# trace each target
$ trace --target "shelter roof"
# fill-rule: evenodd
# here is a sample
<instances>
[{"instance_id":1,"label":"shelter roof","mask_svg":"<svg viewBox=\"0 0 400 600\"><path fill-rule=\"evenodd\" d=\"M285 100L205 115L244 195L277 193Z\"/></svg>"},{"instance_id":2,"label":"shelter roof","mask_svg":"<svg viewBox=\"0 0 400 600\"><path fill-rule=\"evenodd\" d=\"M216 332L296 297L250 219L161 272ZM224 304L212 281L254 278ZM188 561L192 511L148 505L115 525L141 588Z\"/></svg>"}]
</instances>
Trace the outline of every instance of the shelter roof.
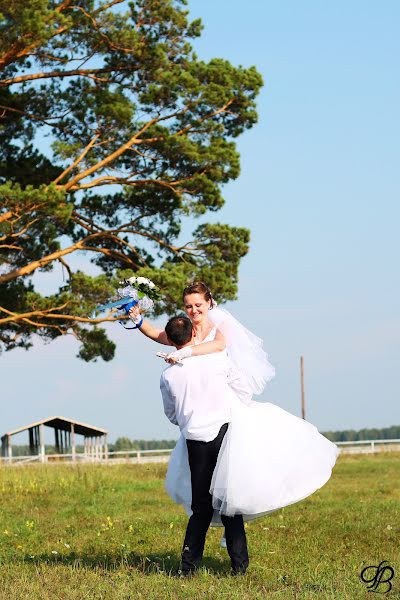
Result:
<instances>
[{"instance_id":1,"label":"shelter roof","mask_svg":"<svg viewBox=\"0 0 400 600\"><path fill-rule=\"evenodd\" d=\"M87 436L100 436L108 433L107 430L83 423L74 420L59 416L53 416L30 424L6 433L2 437L16 434L21 432L43 424L43 425L70 432L72 423L74 426L74 430L76 434Z\"/></svg>"}]
</instances>

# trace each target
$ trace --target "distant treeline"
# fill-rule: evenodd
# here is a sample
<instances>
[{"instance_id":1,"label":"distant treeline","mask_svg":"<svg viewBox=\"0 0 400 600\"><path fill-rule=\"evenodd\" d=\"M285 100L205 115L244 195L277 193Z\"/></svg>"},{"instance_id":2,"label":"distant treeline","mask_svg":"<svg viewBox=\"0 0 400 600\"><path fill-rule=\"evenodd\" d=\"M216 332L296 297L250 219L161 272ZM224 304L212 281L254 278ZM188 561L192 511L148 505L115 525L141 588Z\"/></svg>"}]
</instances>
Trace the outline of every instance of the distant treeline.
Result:
<instances>
[{"instance_id":1,"label":"distant treeline","mask_svg":"<svg viewBox=\"0 0 400 600\"><path fill-rule=\"evenodd\" d=\"M174 448L177 440L131 440L126 437L119 437L114 444L109 444L109 451L137 450L144 450L167 449Z\"/></svg>"},{"instance_id":2,"label":"distant treeline","mask_svg":"<svg viewBox=\"0 0 400 600\"><path fill-rule=\"evenodd\" d=\"M379 439L400 439L400 425L380 429L376 428L356 430L332 431L324 432L323 435L333 442L344 441L378 440Z\"/></svg>"}]
</instances>

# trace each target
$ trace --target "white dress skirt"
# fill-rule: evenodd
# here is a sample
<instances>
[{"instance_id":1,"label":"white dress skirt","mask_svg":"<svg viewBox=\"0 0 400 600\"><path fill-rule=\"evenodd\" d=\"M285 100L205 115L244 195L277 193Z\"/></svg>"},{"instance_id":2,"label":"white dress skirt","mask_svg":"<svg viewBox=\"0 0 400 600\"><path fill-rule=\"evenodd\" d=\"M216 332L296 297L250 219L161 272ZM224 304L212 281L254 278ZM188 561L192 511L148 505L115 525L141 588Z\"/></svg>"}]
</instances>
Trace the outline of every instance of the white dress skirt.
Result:
<instances>
[{"instance_id":1,"label":"white dress skirt","mask_svg":"<svg viewBox=\"0 0 400 600\"><path fill-rule=\"evenodd\" d=\"M324 485L329 479L339 453L337 446L319 433L316 427L271 403L257 402L250 399L253 390L249 389L247 394L239 394L232 405L231 420L220 450L210 489L214 508L213 525L221 525L221 514L229 516L241 513L246 521L259 517L306 498ZM167 492L175 502L183 505L188 515L191 515L191 484L186 439L181 435L171 455L165 483ZM252 381L257 380L258 392L260 379L267 381L273 376L274 372L265 354L264 377L251 373ZM204 341L210 341L215 335L215 327ZM229 355L230 345L228 341L227 347Z\"/></svg>"}]
</instances>

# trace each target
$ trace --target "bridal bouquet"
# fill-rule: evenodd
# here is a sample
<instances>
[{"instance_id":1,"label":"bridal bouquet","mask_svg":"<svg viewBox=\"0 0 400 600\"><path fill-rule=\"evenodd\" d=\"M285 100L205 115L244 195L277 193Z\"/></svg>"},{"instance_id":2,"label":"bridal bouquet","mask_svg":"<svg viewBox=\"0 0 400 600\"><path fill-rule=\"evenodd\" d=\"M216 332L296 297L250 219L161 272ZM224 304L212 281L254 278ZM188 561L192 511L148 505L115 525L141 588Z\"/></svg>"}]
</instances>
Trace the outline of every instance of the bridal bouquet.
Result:
<instances>
[{"instance_id":1,"label":"bridal bouquet","mask_svg":"<svg viewBox=\"0 0 400 600\"><path fill-rule=\"evenodd\" d=\"M161 299L161 294L159 288L150 280L144 277L131 277L120 282L121 287L117 289L117 299L104 305L98 306L92 314L92 318L95 318L98 313L103 312L108 309L116 310L118 315L121 316L128 314L131 308L138 305L141 313L149 311L154 307L154 302ZM125 321L118 321L127 329L134 329L141 326L143 319L140 313L134 320L130 319L134 323L134 327L127 327Z\"/></svg>"}]
</instances>

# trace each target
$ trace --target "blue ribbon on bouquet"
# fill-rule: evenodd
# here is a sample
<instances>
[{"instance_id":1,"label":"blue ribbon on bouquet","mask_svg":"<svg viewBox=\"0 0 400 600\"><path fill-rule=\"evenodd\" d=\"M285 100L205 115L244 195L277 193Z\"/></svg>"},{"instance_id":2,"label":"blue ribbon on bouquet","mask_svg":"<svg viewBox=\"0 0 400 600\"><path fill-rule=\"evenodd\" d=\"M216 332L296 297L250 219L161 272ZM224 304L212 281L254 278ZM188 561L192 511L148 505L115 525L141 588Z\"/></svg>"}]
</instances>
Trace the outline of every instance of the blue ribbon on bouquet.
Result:
<instances>
[{"instance_id":1,"label":"blue ribbon on bouquet","mask_svg":"<svg viewBox=\"0 0 400 600\"><path fill-rule=\"evenodd\" d=\"M93 312L91 318L96 318L96 314L103 312L108 309L115 308L120 310L124 310L126 314L129 314L129 310L133 307L138 304L137 300L132 299L132 297L126 297L119 300L102 305L98 306ZM143 322L143 318L141 318L140 322L131 327L126 327L123 321L120 321L120 324L126 329L135 329L141 326Z\"/></svg>"}]
</instances>

